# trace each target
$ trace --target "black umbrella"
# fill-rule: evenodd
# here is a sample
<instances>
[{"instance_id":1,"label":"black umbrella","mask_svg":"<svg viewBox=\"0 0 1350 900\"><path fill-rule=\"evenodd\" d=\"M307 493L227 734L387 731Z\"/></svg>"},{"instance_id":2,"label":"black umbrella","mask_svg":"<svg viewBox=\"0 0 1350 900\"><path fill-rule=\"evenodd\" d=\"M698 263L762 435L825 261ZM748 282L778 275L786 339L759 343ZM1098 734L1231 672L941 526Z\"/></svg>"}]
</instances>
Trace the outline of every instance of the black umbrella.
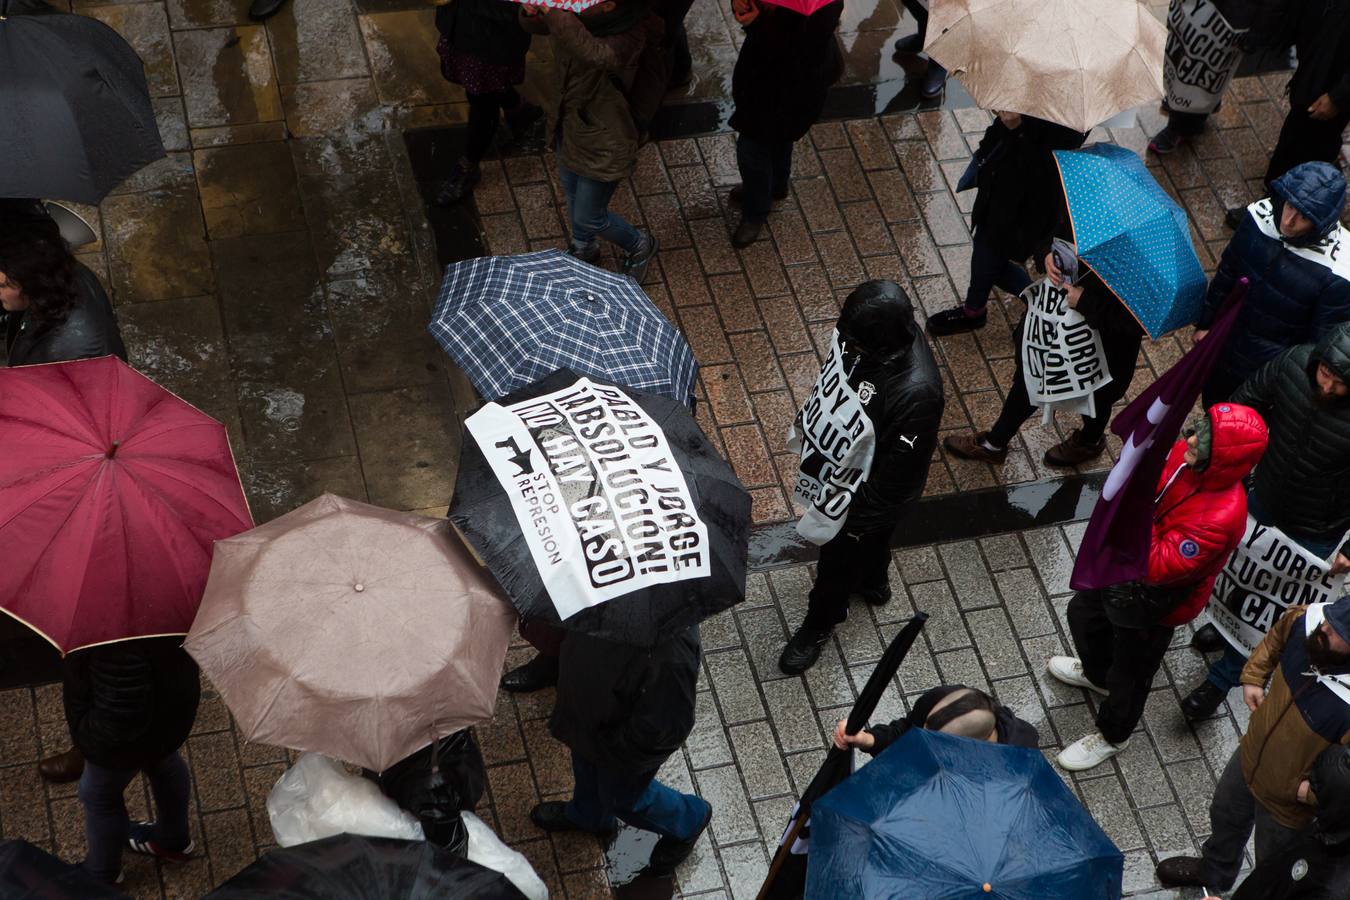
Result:
<instances>
[{"instance_id":1,"label":"black umbrella","mask_svg":"<svg viewBox=\"0 0 1350 900\"><path fill-rule=\"evenodd\" d=\"M82 867L69 864L23 840L7 840L0 843L0 896L8 900L106 900L110 898L125 898L124 894L104 884Z\"/></svg>"},{"instance_id":2,"label":"black umbrella","mask_svg":"<svg viewBox=\"0 0 1350 900\"><path fill-rule=\"evenodd\" d=\"M284 849L273 849L206 896L207 900L398 900L524 900L524 895L502 874L459 857L429 842L342 834Z\"/></svg>"},{"instance_id":3,"label":"black umbrella","mask_svg":"<svg viewBox=\"0 0 1350 900\"><path fill-rule=\"evenodd\" d=\"M750 496L680 402L581 377L564 368L481 409L469 418L450 516L524 617L618 642L645 646L731 606L744 598L750 507Z\"/></svg>"},{"instance_id":4,"label":"black umbrella","mask_svg":"<svg viewBox=\"0 0 1350 900\"><path fill-rule=\"evenodd\" d=\"M0 139L0 197L41 197L97 204L120 182L146 165L165 156L146 85L142 63L135 51L111 28L92 18L55 11L42 0L0 0Z\"/></svg>"}]
</instances>

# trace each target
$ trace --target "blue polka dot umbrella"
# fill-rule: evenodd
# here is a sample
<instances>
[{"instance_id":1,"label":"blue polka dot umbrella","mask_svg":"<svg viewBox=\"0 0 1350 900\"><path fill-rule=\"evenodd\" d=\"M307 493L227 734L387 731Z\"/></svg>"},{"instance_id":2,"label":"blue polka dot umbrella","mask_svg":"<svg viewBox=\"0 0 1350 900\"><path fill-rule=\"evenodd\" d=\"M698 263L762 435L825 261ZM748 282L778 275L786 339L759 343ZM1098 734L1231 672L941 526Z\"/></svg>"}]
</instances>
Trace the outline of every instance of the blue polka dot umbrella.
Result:
<instances>
[{"instance_id":1,"label":"blue polka dot umbrella","mask_svg":"<svg viewBox=\"0 0 1350 900\"><path fill-rule=\"evenodd\" d=\"M485 400L497 400L560 368L608 380L623 386L691 404L698 365L684 337L654 305L634 280L591 266L557 249L520 255L470 259L447 267L429 331L462 369Z\"/></svg>"},{"instance_id":2,"label":"blue polka dot umbrella","mask_svg":"<svg viewBox=\"0 0 1350 900\"><path fill-rule=\"evenodd\" d=\"M1054 151L1072 224L1078 255L1126 306L1153 339L1196 320L1206 290L1206 277L1192 246L1185 212L1165 193L1135 153L1113 144L1097 143L1077 151Z\"/></svg>"}]
</instances>

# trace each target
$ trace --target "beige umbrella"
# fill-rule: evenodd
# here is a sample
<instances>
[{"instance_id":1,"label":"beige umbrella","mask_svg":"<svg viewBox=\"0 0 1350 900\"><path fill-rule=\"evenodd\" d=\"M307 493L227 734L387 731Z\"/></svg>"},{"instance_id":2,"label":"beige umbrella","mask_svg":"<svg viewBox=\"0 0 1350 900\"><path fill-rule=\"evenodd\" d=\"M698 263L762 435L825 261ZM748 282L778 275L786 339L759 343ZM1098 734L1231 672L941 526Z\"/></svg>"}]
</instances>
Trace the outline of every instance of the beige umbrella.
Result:
<instances>
[{"instance_id":1,"label":"beige umbrella","mask_svg":"<svg viewBox=\"0 0 1350 900\"><path fill-rule=\"evenodd\" d=\"M1117 113L1163 97L1162 74L1166 29L1138 0L932 0L925 51L958 78L980 107L1032 115L1086 132Z\"/></svg>"},{"instance_id":2,"label":"beige umbrella","mask_svg":"<svg viewBox=\"0 0 1350 900\"><path fill-rule=\"evenodd\" d=\"M500 674L516 616L494 581L450 530L449 521L384 509L326 494L294 511L236 537L216 542L206 593L184 645L219 690L246 738L300 750L314 750L379 772L435 739L492 717Z\"/></svg>"}]
</instances>

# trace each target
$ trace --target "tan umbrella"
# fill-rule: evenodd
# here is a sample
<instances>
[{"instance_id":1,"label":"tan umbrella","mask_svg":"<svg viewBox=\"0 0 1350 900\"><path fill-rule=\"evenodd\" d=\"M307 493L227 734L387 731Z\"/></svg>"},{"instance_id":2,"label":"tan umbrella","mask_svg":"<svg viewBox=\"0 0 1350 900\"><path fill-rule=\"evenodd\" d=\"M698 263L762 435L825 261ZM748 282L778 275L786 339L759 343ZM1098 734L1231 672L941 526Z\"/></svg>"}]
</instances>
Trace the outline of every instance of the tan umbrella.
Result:
<instances>
[{"instance_id":1,"label":"tan umbrella","mask_svg":"<svg viewBox=\"0 0 1350 900\"><path fill-rule=\"evenodd\" d=\"M1166 29L1145 6L1135 0L932 0L925 51L958 78L980 107L1022 113L1053 121L1085 132L1120 112L1163 97L1162 74Z\"/></svg>"},{"instance_id":2,"label":"tan umbrella","mask_svg":"<svg viewBox=\"0 0 1350 900\"><path fill-rule=\"evenodd\" d=\"M217 542L205 594L185 645L220 692L246 738L300 750L314 750L379 772L435 739L492 717L500 674L516 616L487 571L479 566L445 520L397 512L325 494L295 511L235 537Z\"/></svg>"}]
</instances>

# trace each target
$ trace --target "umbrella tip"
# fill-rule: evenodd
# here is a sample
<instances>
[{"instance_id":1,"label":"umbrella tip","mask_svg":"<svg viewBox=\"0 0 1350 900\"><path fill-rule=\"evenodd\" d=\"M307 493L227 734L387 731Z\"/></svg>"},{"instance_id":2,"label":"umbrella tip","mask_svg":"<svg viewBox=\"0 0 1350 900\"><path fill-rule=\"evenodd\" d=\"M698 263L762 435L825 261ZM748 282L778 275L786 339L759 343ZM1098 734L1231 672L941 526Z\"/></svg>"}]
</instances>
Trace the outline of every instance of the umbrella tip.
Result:
<instances>
[{"instance_id":1,"label":"umbrella tip","mask_svg":"<svg viewBox=\"0 0 1350 900\"><path fill-rule=\"evenodd\" d=\"M992 892L992 887L989 882L984 883L982 888L985 893L989 893Z\"/></svg>"},{"instance_id":2,"label":"umbrella tip","mask_svg":"<svg viewBox=\"0 0 1350 900\"><path fill-rule=\"evenodd\" d=\"M363 584L358 582L354 586L354 590L358 593L364 592L365 588Z\"/></svg>"},{"instance_id":3,"label":"umbrella tip","mask_svg":"<svg viewBox=\"0 0 1350 900\"><path fill-rule=\"evenodd\" d=\"M120 444L120 441L114 440L105 455L107 459L112 459L115 455Z\"/></svg>"}]
</instances>

